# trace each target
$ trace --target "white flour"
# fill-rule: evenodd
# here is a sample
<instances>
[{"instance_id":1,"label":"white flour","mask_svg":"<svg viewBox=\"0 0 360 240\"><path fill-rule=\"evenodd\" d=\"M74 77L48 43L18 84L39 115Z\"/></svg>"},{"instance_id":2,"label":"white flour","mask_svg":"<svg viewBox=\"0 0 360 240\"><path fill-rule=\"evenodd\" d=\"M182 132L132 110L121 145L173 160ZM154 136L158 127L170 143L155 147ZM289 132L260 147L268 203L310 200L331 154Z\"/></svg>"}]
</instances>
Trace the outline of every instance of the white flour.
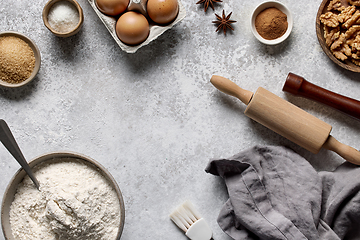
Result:
<instances>
[{"instance_id":1,"label":"white flour","mask_svg":"<svg viewBox=\"0 0 360 240\"><path fill-rule=\"evenodd\" d=\"M73 239L80 240L115 240L120 223L120 204L115 191L103 176L99 172L85 164L73 160L48 164L44 164L35 170L35 175L40 183L40 191L37 190L28 176L25 177L23 182L19 184L15 198L10 209L10 221L12 232L15 239L28 240L69 240Z\"/></svg>"}]
</instances>

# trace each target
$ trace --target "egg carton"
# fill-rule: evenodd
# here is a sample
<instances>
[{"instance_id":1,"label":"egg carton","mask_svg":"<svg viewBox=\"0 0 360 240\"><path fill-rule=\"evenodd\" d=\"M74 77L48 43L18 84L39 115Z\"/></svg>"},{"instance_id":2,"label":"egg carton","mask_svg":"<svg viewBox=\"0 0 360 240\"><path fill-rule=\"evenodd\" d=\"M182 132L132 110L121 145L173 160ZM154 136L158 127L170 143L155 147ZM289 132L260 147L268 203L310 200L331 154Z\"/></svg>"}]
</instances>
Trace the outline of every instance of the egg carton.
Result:
<instances>
[{"instance_id":1,"label":"egg carton","mask_svg":"<svg viewBox=\"0 0 360 240\"><path fill-rule=\"evenodd\" d=\"M167 25L156 25L150 22L149 21L150 27L150 32L148 37L145 41L140 44L135 46L131 46L124 43L119 39L116 33L116 23L118 18L106 15L101 12L97 7L94 0L88 0L93 9L110 33L111 35L122 50L128 53L134 53L140 48L148 44L157 38L166 31L185 18L186 14L186 10L185 9L179 0L178 0L179 6L179 11L177 16L174 21ZM141 13L147 17L146 4L147 0L131 0L128 6L128 10L133 11L137 11Z\"/></svg>"}]
</instances>

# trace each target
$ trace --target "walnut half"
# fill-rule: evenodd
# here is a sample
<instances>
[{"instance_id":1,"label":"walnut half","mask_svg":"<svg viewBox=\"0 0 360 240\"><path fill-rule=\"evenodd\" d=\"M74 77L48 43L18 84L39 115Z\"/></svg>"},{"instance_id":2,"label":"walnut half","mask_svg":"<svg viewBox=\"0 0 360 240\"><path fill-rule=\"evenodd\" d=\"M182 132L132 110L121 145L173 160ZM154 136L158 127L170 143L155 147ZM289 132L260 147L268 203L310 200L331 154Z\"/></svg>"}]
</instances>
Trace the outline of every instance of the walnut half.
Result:
<instances>
[{"instance_id":1,"label":"walnut half","mask_svg":"<svg viewBox=\"0 0 360 240\"><path fill-rule=\"evenodd\" d=\"M332 0L329 4L327 8L328 11L334 10L339 11L341 11L346 8L343 5L342 7L341 0Z\"/></svg>"},{"instance_id":2,"label":"walnut half","mask_svg":"<svg viewBox=\"0 0 360 240\"><path fill-rule=\"evenodd\" d=\"M321 22L325 25L329 27L333 27L334 28L338 26L339 25L339 21L337 15L331 12L327 12L327 13L321 15L320 18Z\"/></svg>"},{"instance_id":3,"label":"walnut half","mask_svg":"<svg viewBox=\"0 0 360 240\"><path fill-rule=\"evenodd\" d=\"M360 6L360 0L349 0L349 3L352 5L356 6Z\"/></svg>"}]
</instances>

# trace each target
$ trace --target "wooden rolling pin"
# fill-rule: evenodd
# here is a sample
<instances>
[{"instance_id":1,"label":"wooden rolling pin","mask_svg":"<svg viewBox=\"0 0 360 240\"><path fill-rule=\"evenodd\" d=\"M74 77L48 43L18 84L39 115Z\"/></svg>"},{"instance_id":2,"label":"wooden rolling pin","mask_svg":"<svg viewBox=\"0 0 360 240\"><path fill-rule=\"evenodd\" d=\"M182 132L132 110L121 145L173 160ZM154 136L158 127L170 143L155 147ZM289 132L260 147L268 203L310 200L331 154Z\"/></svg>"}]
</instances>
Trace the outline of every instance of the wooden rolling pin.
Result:
<instances>
[{"instance_id":1,"label":"wooden rolling pin","mask_svg":"<svg viewBox=\"0 0 360 240\"><path fill-rule=\"evenodd\" d=\"M344 96L338 94L325 89L315 85L307 81L302 77L294 74L290 72L287 77L286 81L283 87L283 91L288 92L292 94L304 97L321 103L329 106L335 109L347 114L360 120L360 101Z\"/></svg>"},{"instance_id":2,"label":"wooden rolling pin","mask_svg":"<svg viewBox=\"0 0 360 240\"><path fill-rule=\"evenodd\" d=\"M259 87L255 94L247 90L241 88L233 82L226 78L214 75L210 81L216 88L225 93L240 99L244 104L248 105L245 111L245 115L256 121L277 133L315 154L319 152L322 147L335 152L348 161L356 165L360 165L360 152L357 150L338 141L330 135L332 127L328 124L294 105L263 88Z\"/></svg>"}]
</instances>

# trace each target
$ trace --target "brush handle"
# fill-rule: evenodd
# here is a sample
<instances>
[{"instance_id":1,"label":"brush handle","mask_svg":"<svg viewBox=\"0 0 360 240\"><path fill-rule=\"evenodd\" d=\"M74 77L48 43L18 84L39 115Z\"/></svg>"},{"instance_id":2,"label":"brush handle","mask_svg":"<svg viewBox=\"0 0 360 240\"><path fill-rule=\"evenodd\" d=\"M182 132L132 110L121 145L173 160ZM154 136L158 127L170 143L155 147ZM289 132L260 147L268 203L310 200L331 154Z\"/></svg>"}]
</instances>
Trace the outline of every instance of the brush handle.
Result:
<instances>
[{"instance_id":1,"label":"brush handle","mask_svg":"<svg viewBox=\"0 0 360 240\"><path fill-rule=\"evenodd\" d=\"M224 77L213 75L210 80L211 83L219 90L225 93L235 97L242 101L244 104L248 105L248 104L252 98L253 94L253 92L243 89L230 80Z\"/></svg>"},{"instance_id":2,"label":"brush handle","mask_svg":"<svg viewBox=\"0 0 360 240\"><path fill-rule=\"evenodd\" d=\"M321 103L329 106L335 109L347 114L360 120L360 101L335 93L320 87L311 83L307 81L302 77L294 74L293 73L289 73L283 88L283 91L288 92L292 94L304 97Z\"/></svg>"},{"instance_id":3,"label":"brush handle","mask_svg":"<svg viewBox=\"0 0 360 240\"><path fill-rule=\"evenodd\" d=\"M335 152L349 162L354 163L352 164L360 165L360 152L357 150L353 148L338 141L332 136L330 135L329 137L323 146L323 147L327 149Z\"/></svg>"},{"instance_id":4,"label":"brush handle","mask_svg":"<svg viewBox=\"0 0 360 240\"><path fill-rule=\"evenodd\" d=\"M208 224L205 220L204 218L199 218L201 219L196 220L190 227L185 234L186 236L192 240L211 240L212 238L212 232Z\"/></svg>"}]
</instances>

